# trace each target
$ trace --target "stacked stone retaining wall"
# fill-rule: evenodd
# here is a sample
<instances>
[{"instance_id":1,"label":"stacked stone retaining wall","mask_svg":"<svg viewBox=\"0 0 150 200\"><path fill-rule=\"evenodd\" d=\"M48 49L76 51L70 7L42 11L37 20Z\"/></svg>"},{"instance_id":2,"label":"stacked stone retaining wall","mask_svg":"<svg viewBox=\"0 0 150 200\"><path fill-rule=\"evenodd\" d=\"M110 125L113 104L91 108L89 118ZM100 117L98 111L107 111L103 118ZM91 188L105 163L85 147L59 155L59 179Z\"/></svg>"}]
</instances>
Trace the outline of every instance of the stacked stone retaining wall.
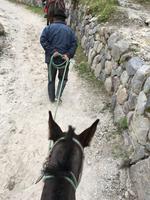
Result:
<instances>
[{"instance_id":1,"label":"stacked stone retaining wall","mask_svg":"<svg viewBox=\"0 0 150 200\"><path fill-rule=\"evenodd\" d=\"M127 131L125 131L124 136L125 140L132 144L134 151L130 156L130 163L132 166L130 169L131 177L135 184L138 194L140 200L146 200L150 199L150 160L148 158L150 154L150 64L145 62L143 58L136 52L134 41L128 39L114 26L103 25L98 22L97 18L90 15L86 15L86 9L82 8L72 16L75 24L78 36L82 47L88 59L88 63L98 80L103 82L106 90L110 95L114 116L114 122L122 126L127 122Z\"/></svg>"}]
</instances>

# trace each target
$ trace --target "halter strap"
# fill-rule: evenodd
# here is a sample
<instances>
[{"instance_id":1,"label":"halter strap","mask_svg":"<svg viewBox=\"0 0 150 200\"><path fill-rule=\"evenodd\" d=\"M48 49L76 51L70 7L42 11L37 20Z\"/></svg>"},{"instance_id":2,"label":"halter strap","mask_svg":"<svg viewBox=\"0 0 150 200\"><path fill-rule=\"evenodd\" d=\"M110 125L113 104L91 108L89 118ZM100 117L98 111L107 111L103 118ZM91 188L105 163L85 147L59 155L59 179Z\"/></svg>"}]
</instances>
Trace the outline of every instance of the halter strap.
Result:
<instances>
[{"instance_id":1,"label":"halter strap","mask_svg":"<svg viewBox=\"0 0 150 200\"><path fill-rule=\"evenodd\" d=\"M55 146L57 146L55 145L61 141L67 139L64 137L62 137L58 139L53 145L52 147L52 143L50 139L50 144L49 148L50 152L54 147ZM84 154L84 150L82 146L78 140L74 138L73 139L73 140L80 148L83 154Z\"/></svg>"},{"instance_id":2,"label":"halter strap","mask_svg":"<svg viewBox=\"0 0 150 200\"><path fill-rule=\"evenodd\" d=\"M64 178L66 180L73 186L74 190L76 190L78 185L78 183L75 176L74 176L73 172L70 172L71 178L66 176L62 176L62 178ZM57 176L51 175L44 175L43 180L44 181L48 179L54 178Z\"/></svg>"},{"instance_id":3,"label":"halter strap","mask_svg":"<svg viewBox=\"0 0 150 200\"><path fill-rule=\"evenodd\" d=\"M76 178L73 172L71 170L70 172L71 178L67 176L61 176L66 180L73 186L73 187L75 191L79 183ZM44 181L48 179L54 178L57 176L51 175L44 175L44 173L42 173L42 174L36 182L37 183L43 178ZM49 151L53 151L52 150L56 144L57 144L61 141L67 139L64 137L62 137L58 139L53 145L52 147L52 142L50 139ZM82 146L79 141L75 138L73 138L73 140L80 148L84 156L84 150ZM80 179L79 180L80 182Z\"/></svg>"}]
</instances>

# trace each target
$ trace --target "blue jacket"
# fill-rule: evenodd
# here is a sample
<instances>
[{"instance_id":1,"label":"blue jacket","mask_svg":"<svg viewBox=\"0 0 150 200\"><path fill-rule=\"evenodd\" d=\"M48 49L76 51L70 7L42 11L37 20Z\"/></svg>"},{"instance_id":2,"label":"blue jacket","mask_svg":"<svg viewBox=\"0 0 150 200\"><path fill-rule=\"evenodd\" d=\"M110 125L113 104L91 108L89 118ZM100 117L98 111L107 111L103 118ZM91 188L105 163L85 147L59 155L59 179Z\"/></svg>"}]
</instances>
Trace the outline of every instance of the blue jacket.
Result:
<instances>
[{"instance_id":1,"label":"blue jacket","mask_svg":"<svg viewBox=\"0 0 150 200\"><path fill-rule=\"evenodd\" d=\"M65 22L59 21L57 22L55 22L44 28L40 38L40 42L45 51L45 62L48 63L50 62L50 58L55 51L57 51L62 54L67 54L69 58L73 58L74 55L77 47L77 40L74 33L71 28L66 25Z\"/></svg>"}]
</instances>

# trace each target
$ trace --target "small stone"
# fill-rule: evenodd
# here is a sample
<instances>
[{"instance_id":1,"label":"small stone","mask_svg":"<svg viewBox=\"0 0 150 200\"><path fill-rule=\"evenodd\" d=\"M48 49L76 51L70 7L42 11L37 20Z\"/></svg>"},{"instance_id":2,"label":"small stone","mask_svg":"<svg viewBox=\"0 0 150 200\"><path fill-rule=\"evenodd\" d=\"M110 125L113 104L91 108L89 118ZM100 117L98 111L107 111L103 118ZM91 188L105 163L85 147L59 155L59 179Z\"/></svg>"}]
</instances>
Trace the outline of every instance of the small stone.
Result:
<instances>
[{"instance_id":1,"label":"small stone","mask_svg":"<svg viewBox=\"0 0 150 200\"><path fill-rule=\"evenodd\" d=\"M133 117L134 112L132 111L130 111L127 115L127 122L129 127L131 123L131 121Z\"/></svg>"},{"instance_id":2,"label":"small stone","mask_svg":"<svg viewBox=\"0 0 150 200\"><path fill-rule=\"evenodd\" d=\"M85 35L84 35L81 40L81 46L84 50L86 42L87 39Z\"/></svg>"},{"instance_id":3,"label":"small stone","mask_svg":"<svg viewBox=\"0 0 150 200\"><path fill-rule=\"evenodd\" d=\"M128 103L129 107L129 110L134 110L137 103L137 95L133 93L130 92L129 95Z\"/></svg>"},{"instance_id":4,"label":"small stone","mask_svg":"<svg viewBox=\"0 0 150 200\"><path fill-rule=\"evenodd\" d=\"M125 102L123 106L123 110L126 115L128 114L129 110L129 106L128 102Z\"/></svg>"},{"instance_id":5,"label":"small stone","mask_svg":"<svg viewBox=\"0 0 150 200\"><path fill-rule=\"evenodd\" d=\"M139 95L137 100L137 104L135 110L135 112L138 114L142 114L140 115L144 114L145 106L146 108L147 98L144 92L142 90Z\"/></svg>"},{"instance_id":6,"label":"small stone","mask_svg":"<svg viewBox=\"0 0 150 200\"><path fill-rule=\"evenodd\" d=\"M114 69L112 69L112 76L116 76L120 77L122 73L122 71L123 71L121 67L120 66Z\"/></svg>"},{"instance_id":7,"label":"small stone","mask_svg":"<svg viewBox=\"0 0 150 200\"><path fill-rule=\"evenodd\" d=\"M146 149L149 153L150 151L150 143L147 143L145 146Z\"/></svg>"},{"instance_id":8,"label":"small stone","mask_svg":"<svg viewBox=\"0 0 150 200\"><path fill-rule=\"evenodd\" d=\"M116 33L112 33L108 39L108 48L111 49L112 49L112 48L117 41L121 39L121 35L119 33L115 32Z\"/></svg>"},{"instance_id":9,"label":"small stone","mask_svg":"<svg viewBox=\"0 0 150 200\"><path fill-rule=\"evenodd\" d=\"M111 104L112 110L114 110L116 105L116 95L114 95L116 94L112 95L111 100Z\"/></svg>"},{"instance_id":10,"label":"small stone","mask_svg":"<svg viewBox=\"0 0 150 200\"><path fill-rule=\"evenodd\" d=\"M89 22L96 22L97 21L97 17L94 17L90 19Z\"/></svg>"},{"instance_id":11,"label":"small stone","mask_svg":"<svg viewBox=\"0 0 150 200\"><path fill-rule=\"evenodd\" d=\"M135 163L142 159L143 157L144 159L145 153L145 147L141 146L134 152L134 153L131 157L131 163Z\"/></svg>"},{"instance_id":12,"label":"small stone","mask_svg":"<svg viewBox=\"0 0 150 200\"><path fill-rule=\"evenodd\" d=\"M136 194L130 189L128 189L129 194L134 197L136 197Z\"/></svg>"},{"instance_id":13,"label":"small stone","mask_svg":"<svg viewBox=\"0 0 150 200\"><path fill-rule=\"evenodd\" d=\"M144 85L144 88L143 89L145 93L146 94L150 93L150 77L148 77Z\"/></svg>"},{"instance_id":14,"label":"small stone","mask_svg":"<svg viewBox=\"0 0 150 200\"><path fill-rule=\"evenodd\" d=\"M106 61L105 64L105 73L108 75L112 74L111 73L112 67L112 63L110 61Z\"/></svg>"},{"instance_id":15,"label":"small stone","mask_svg":"<svg viewBox=\"0 0 150 200\"><path fill-rule=\"evenodd\" d=\"M120 85L118 90L117 93L117 102L120 104L122 104L127 100L128 96L126 88L125 88L121 85Z\"/></svg>"},{"instance_id":16,"label":"small stone","mask_svg":"<svg viewBox=\"0 0 150 200\"><path fill-rule=\"evenodd\" d=\"M129 77L127 73L127 71L123 71L120 78L121 82L123 86L127 86L126 85L129 79Z\"/></svg>"},{"instance_id":17,"label":"small stone","mask_svg":"<svg viewBox=\"0 0 150 200\"><path fill-rule=\"evenodd\" d=\"M102 69L101 63L98 63L95 68L94 73L96 77L97 78L98 78Z\"/></svg>"},{"instance_id":18,"label":"small stone","mask_svg":"<svg viewBox=\"0 0 150 200\"><path fill-rule=\"evenodd\" d=\"M95 69L100 60L100 55L96 55L98 56L95 56L92 64L91 69Z\"/></svg>"},{"instance_id":19,"label":"small stone","mask_svg":"<svg viewBox=\"0 0 150 200\"><path fill-rule=\"evenodd\" d=\"M124 145L127 146L133 145L132 144L131 140L127 131L123 131Z\"/></svg>"},{"instance_id":20,"label":"small stone","mask_svg":"<svg viewBox=\"0 0 150 200\"><path fill-rule=\"evenodd\" d=\"M118 62L123 63L126 61L127 61L132 58L133 54L132 56L132 52L128 52L124 54L120 57L120 61ZM124 66L124 65L123 64L123 66Z\"/></svg>"},{"instance_id":21,"label":"small stone","mask_svg":"<svg viewBox=\"0 0 150 200\"><path fill-rule=\"evenodd\" d=\"M99 79L104 82L106 79L106 75L104 70L102 68L100 75L99 74Z\"/></svg>"},{"instance_id":22,"label":"small stone","mask_svg":"<svg viewBox=\"0 0 150 200\"><path fill-rule=\"evenodd\" d=\"M95 51L92 49L90 49L88 56L88 64L91 65L95 56L96 56L96 51Z\"/></svg>"},{"instance_id":23,"label":"small stone","mask_svg":"<svg viewBox=\"0 0 150 200\"><path fill-rule=\"evenodd\" d=\"M113 76L115 77L112 77L112 89L115 93L117 91L120 85L120 80L117 76Z\"/></svg>"},{"instance_id":24,"label":"small stone","mask_svg":"<svg viewBox=\"0 0 150 200\"><path fill-rule=\"evenodd\" d=\"M104 84L105 86L106 91L109 93L111 93L112 86L112 82L111 77L107 77L109 78L106 78L106 80Z\"/></svg>"},{"instance_id":25,"label":"small stone","mask_svg":"<svg viewBox=\"0 0 150 200\"><path fill-rule=\"evenodd\" d=\"M135 143L136 144L138 140L138 143L145 145L147 140L147 135L150 127L150 123L149 119L142 115L134 115L131 123L131 128L132 132L131 133L133 140Z\"/></svg>"},{"instance_id":26,"label":"small stone","mask_svg":"<svg viewBox=\"0 0 150 200\"><path fill-rule=\"evenodd\" d=\"M140 67L137 71L132 80L132 91L137 94L139 94L139 93L141 90L144 82L146 78L147 74L150 74L150 66L148 65L144 65Z\"/></svg>"},{"instance_id":27,"label":"small stone","mask_svg":"<svg viewBox=\"0 0 150 200\"><path fill-rule=\"evenodd\" d=\"M142 65L145 63L138 57L134 57L129 60L129 61L125 63L125 67L129 76L130 76L134 75L139 68L143 66Z\"/></svg>"},{"instance_id":28,"label":"small stone","mask_svg":"<svg viewBox=\"0 0 150 200\"><path fill-rule=\"evenodd\" d=\"M94 48L93 49L97 52L98 45L101 43L99 41L95 41L94 44Z\"/></svg>"},{"instance_id":29,"label":"small stone","mask_svg":"<svg viewBox=\"0 0 150 200\"><path fill-rule=\"evenodd\" d=\"M117 103L114 111L114 123L119 123L121 119L124 119L125 115L123 111L122 106L118 104Z\"/></svg>"},{"instance_id":30,"label":"small stone","mask_svg":"<svg viewBox=\"0 0 150 200\"><path fill-rule=\"evenodd\" d=\"M145 106L145 110L146 112L150 113L150 93L147 98L147 101Z\"/></svg>"},{"instance_id":31,"label":"small stone","mask_svg":"<svg viewBox=\"0 0 150 200\"><path fill-rule=\"evenodd\" d=\"M125 193L125 198L128 199L129 198L129 194L127 190Z\"/></svg>"},{"instance_id":32,"label":"small stone","mask_svg":"<svg viewBox=\"0 0 150 200\"><path fill-rule=\"evenodd\" d=\"M95 39L96 41L100 41L100 36L97 32L95 35Z\"/></svg>"},{"instance_id":33,"label":"small stone","mask_svg":"<svg viewBox=\"0 0 150 200\"><path fill-rule=\"evenodd\" d=\"M106 61L107 60L111 60L111 56L110 51L107 51L105 54Z\"/></svg>"},{"instance_id":34,"label":"small stone","mask_svg":"<svg viewBox=\"0 0 150 200\"><path fill-rule=\"evenodd\" d=\"M103 48L103 44L101 43L99 43L97 47L97 51L96 49L97 53L100 53L102 48Z\"/></svg>"},{"instance_id":35,"label":"small stone","mask_svg":"<svg viewBox=\"0 0 150 200\"><path fill-rule=\"evenodd\" d=\"M121 55L129 50L129 43L128 42L124 40L121 40L119 41L113 45L112 50L112 57L113 57L115 61L119 61Z\"/></svg>"},{"instance_id":36,"label":"small stone","mask_svg":"<svg viewBox=\"0 0 150 200\"><path fill-rule=\"evenodd\" d=\"M150 158L148 158L140 161L136 164L131 166L130 171L130 176L133 182L134 182L134 186L137 192L138 198L140 200L149 200L150 194L150 180L149 182L150 178Z\"/></svg>"}]
</instances>

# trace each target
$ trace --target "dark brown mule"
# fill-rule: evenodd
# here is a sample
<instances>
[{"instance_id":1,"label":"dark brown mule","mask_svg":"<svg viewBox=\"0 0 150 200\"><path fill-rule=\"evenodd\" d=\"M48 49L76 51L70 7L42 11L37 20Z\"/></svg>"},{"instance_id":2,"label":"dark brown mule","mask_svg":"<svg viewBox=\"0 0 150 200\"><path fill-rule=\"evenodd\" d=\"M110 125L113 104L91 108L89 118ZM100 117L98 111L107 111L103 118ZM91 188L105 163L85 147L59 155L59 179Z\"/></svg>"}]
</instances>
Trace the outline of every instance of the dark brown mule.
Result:
<instances>
[{"instance_id":1,"label":"dark brown mule","mask_svg":"<svg viewBox=\"0 0 150 200\"><path fill-rule=\"evenodd\" d=\"M51 150L49 157L48 157L46 166L44 170L44 184L43 191L41 196L41 200L74 200L76 199L75 195L76 189L79 183L82 172L82 169L84 157L84 148L89 146L91 140L96 130L97 125L99 121L98 119L87 129L83 131L80 135L76 135L73 128L69 125L69 129L67 132L63 132L56 122L53 119L51 112L49 112L49 140L53 140L54 144Z\"/></svg>"},{"instance_id":2,"label":"dark brown mule","mask_svg":"<svg viewBox=\"0 0 150 200\"><path fill-rule=\"evenodd\" d=\"M61 10L64 14L65 16L65 5L64 0L47 0L48 9L47 24L48 25L53 22L54 14L55 10L57 9Z\"/></svg>"}]
</instances>

